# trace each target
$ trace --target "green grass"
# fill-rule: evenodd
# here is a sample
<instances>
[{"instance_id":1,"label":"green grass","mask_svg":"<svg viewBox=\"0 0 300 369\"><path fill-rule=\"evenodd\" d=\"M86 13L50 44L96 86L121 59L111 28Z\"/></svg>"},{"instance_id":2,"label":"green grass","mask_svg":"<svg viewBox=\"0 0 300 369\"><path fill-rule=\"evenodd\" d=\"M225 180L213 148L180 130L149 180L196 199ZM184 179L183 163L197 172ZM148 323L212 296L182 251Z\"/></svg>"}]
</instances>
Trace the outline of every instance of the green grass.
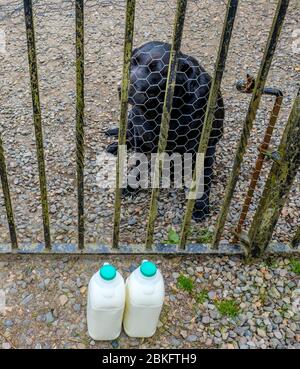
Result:
<instances>
[{"instance_id":1,"label":"green grass","mask_svg":"<svg viewBox=\"0 0 300 369\"><path fill-rule=\"evenodd\" d=\"M289 308L290 307L286 304L283 304L279 309L278 307L278 312L280 313L282 317L284 317L284 313L288 312Z\"/></svg>"},{"instance_id":2,"label":"green grass","mask_svg":"<svg viewBox=\"0 0 300 369\"><path fill-rule=\"evenodd\" d=\"M263 306L264 305L266 304L268 295L267 295L266 291L260 291L259 294L259 299Z\"/></svg>"},{"instance_id":3,"label":"green grass","mask_svg":"<svg viewBox=\"0 0 300 369\"><path fill-rule=\"evenodd\" d=\"M291 269L295 274L300 275L300 260L295 259L291 259L290 264Z\"/></svg>"},{"instance_id":4,"label":"green grass","mask_svg":"<svg viewBox=\"0 0 300 369\"><path fill-rule=\"evenodd\" d=\"M204 289L199 292L198 292L196 296L196 300L199 304L203 304L207 299L208 301L208 291L205 289Z\"/></svg>"},{"instance_id":5,"label":"green grass","mask_svg":"<svg viewBox=\"0 0 300 369\"><path fill-rule=\"evenodd\" d=\"M178 278L177 280L177 284L178 288L179 288L188 292L191 294L192 294L195 288L193 280L189 277L187 277L181 274Z\"/></svg>"},{"instance_id":6,"label":"green grass","mask_svg":"<svg viewBox=\"0 0 300 369\"><path fill-rule=\"evenodd\" d=\"M267 267L272 268L276 268L278 267L278 263L276 259L272 257L268 256L270 257L267 257L264 261L264 263Z\"/></svg>"},{"instance_id":7,"label":"green grass","mask_svg":"<svg viewBox=\"0 0 300 369\"><path fill-rule=\"evenodd\" d=\"M168 238L165 242L165 243L170 244L178 244L180 239L180 237L178 233L172 228L170 230L169 228L168 234Z\"/></svg>"},{"instance_id":8,"label":"green grass","mask_svg":"<svg viewBox=\"0 0 300 369\"><path fill-rule=\"evenodd\" d=\"M228 316L233 318L237 316L240 312L239 306L238 305L236 301L232 300L224 300L220 301L215 303L217 304L215 304L218 310L222 316Z\"/></svg>"},{"instance_id":9,"label":"green grass","mask_svg":"<svg viewBox=\"0 0 300 369\"><path fill-rule=\"evenodd\" d=\"M213 239L213 237L214 233L208 229L206 228L202 229L197 232L197 242L200 243L207 244L212 243Z\"/></svg>"},{"instance_id":10,"label":"green grass","mask_svg":"<svg viewBox=\"0 0 300 369\"><path fill-rule=\"evenodd\" d=\"M192 227L189 230L189 239L198 243L208 244L213 242L213 232L207 228L199 229Z\"/></svg>"}]
</instances>

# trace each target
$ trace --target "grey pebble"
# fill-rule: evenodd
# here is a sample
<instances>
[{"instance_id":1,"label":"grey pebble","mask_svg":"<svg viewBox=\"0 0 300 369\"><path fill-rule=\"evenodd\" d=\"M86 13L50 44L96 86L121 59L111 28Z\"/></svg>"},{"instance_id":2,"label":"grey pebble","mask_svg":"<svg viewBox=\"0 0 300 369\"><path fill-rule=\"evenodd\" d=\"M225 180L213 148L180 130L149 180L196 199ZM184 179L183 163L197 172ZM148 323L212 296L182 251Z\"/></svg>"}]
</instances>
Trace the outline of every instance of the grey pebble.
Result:
<instances>
[{"instance_id":1,"label":"grey pebble","mask_svg":"<svg viewBox=\"0 0 300 369\"><path fill-rule=\"evenodd\" d=\"M195 335L190 335L185 339L189 342L194 342L198 340L198 337Z\"/></svg>"},{"instance_id":2,"label":"grey pebble","mask_svg":"<svg viewBox=\"0 0 300 369\"><path fill-rule=\"evenodd\" d=\"M211 299L212 300L216 298L216 292L214 291L209 291L208 294L209 299Z\"/></svg>"},{"instance_id":3,"label":"grey pebble","mask_svg":"<svg viewBox=\"0 0 300 369\"><path fill-rule=\"evenodd\" d=\"M136 218L133 217L129 219L128 222L129 225L133 225L137 223L137 222Z\"/></svg>"},{"instance_id":4,"label":"grey pebble","mask_svg":"<svg viewBox=\"0 0 300 369\"><path fill-rule=\"evenodd\" d=\"M4 326L7 327L12 327L14 324L15 323L11 320L5 320L4 322Z\"/></svg>"},{"instance_id":5,"label":"grey pebble","mask_svg":"<svg viewBox=\"0 0 300 369\"><path fill-rule=\"evenodd\" d=\"M55 319L52 313L53 312L47 312L45 315L45 322L48 324L52 324L50 323L54 322Z\"/></svg>"},{"instance_id":6,"label":"grey pebble","mask_svg":"<svg viewBox=\"0 0 300 369\"><path fill-rule=\"evenodd\" d=\"M172 337L170 343L171 343L171 347L172 346L178 347L181 343L182 342L178 339L174 337Z\"/></svg>"},{"instance_id":7,"label":"grey pebble","mask_svg":"<svg viewBox=\"0 0 300 369\"><path fill-rule=\"evenodd\" d=\"M202 323L205 324L209 324L210 321L210 317L208 316L204 316L202 319Z\"/></svg>"},{"instance_id":8,"label":"grey pebble","mask_svg":"<svg viewBox=\"0 0 300 369\"><path fill-rule=\"evenodd\" d=\"M77 312L80 312L81 308L81 305L77 303L73 305L73 310Z\"/></svg>"},{"instance_id":9,"label":"grey pebble","mask_svg":"<svg viewBox=\"0 0 300 369\"><path fill-rule=\"evenodd\" d=\"M113 340L111 343L112 347L114 348L118 348L119 347L119 343L118 340Z\"/></svg>"},{"instance_id":10,"label":"grey pebble","mask_svg":"<svg viewBox=\"0 0 300 369\"><path fill-rule=\"evenodd\" d=\"M187 273L192 276L195 274L194 268L190 267L187 268Z\"/></svg>"},{"instance_id":11,"label":"grey pebble","mask_svg":"<svg viewBox=\"0 0 300 369\"><path fill-rule=\"evenodd\" d=\"M2 349L10 349L11 347L10 343L6 342L5 342L3 343L2 344Z\"/></svg>"},{"instance_id":12,"label":"grey pebble","mask_svg":"<svg viewBox=\"0 0 300 369\"><path fill-rule=\"evenodd\" d=\"M26 296L21 302L22 305L27 305L33 298L33 294L30 294Z\"/></svg>"}]
</instances>

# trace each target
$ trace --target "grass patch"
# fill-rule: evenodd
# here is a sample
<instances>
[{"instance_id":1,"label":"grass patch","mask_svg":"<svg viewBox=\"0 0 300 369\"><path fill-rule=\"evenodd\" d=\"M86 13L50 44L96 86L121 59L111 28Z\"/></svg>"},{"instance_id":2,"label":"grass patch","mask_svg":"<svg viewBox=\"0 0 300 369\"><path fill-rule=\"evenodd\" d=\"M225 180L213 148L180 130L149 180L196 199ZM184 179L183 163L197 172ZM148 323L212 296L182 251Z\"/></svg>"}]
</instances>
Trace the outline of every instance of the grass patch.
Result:
<instances>
[{"instance_id":1,"label":"grass patch","mask_svg":"<svg viewBox=\"0 0 300 369\"><path fill-rule=\"evenodd\" d=\"M179 288L188 292L191 294L192 294L195 288L193 280L189 277L187 277L181 274L178 278L177 280L177 284L178 288Z\"/></svg>"},{"instance_id":2,"label":"grass patch","mask_svg":"<svg viewBox=\"0 0 300 369\"><path fill-rule=\"evenodd\" d=\"M196 295L196 299L197 303L202 304L207 300L208 300L208 291L205 289L202 290Z\"/></svg>"},{"instance_id":3,"label":"grass patch","mask_svg":"<svg viewBox=\"0 0 300 369\"><path fill-rule=\"evenodd\" d=\"M197 232L197 241L198 243L202 243L207 244L212 243L213 239L214 232L210 231L209 229L205 228L206 229L202 229Z\"/></svg>"},{"instance_id":4,"label":"grass patch","mask_svg":"<svg viewBox=\"0 0 300 369\"><path fill-rule=\"evenodd\" d=\"M215 304L218 310L222 316L228 316L232 318L237 317L240 312L239 306L238 305L236 301L232 300L223 300L221 301L215 303Z\"/></svg>"},{"instance_id":5,"label":"grass patch","mask_svg":"<svg viewBox=\"0 0 300 369\"><path fill-rule=\"evenodd\" d=\"M283 304L279 309L278 307L278 312L280 313L283 318L284 316L284 314L289 311L289 306L287 304Z\"/></svg>"},{"instance_id":6,"label":"grass patch","mask_svg":"<svg viewBox=\"0 0 300 369\"><path fill-rule=\"evenodd\" d=\"M213 235L214 235L213 231L209 230L208 228L198 229L192 227L189 231L189 239L198 243L207 244L212 243L213 239Z\"/></svg>"},{"instance_id":7,"label":"grass patch","mask_svg":"<svg viewBox=\"0 0 300 369\"><path fill-rule=\"evenodd\" d=\"M278 263L276 259L273 257L269 257L271 256L265 258L267 259L264 260L264 264L269 268L276 268L278 267Z\"/></svg>"},{"instance_id":8,"label":"grass patch","mask_svg":"<svg viewBox=\"0 0 300 369\"><path fill-rule=\"evenodd\" d=\"M295 259L291 259L290 263L291 271L298 275L300 275L300 260Z\"/></svg>"},{"instance_id":9,"label":"grass patch","mask_svg":"<svg viewBox=\"0 0 300 369\"><path fill-rule=\"evenodd\" d=\"M166 241L165 242L165 243L170 244L178 244L180 239L180 237L178 233L172 228L170 229L169 229L168 233L168 237Z\"/></svg>"},{"instance_id":10,"label":"grass patch","mask_svg":"<svg viewBox=\"0 0 300 369\"><path fill-rule=\"evenodd\" d=\"M265 305L267 301L268 296L266 292L267 291L260 291L259 295L259 299L262 305Z\"/></svg>"}]
</instances>

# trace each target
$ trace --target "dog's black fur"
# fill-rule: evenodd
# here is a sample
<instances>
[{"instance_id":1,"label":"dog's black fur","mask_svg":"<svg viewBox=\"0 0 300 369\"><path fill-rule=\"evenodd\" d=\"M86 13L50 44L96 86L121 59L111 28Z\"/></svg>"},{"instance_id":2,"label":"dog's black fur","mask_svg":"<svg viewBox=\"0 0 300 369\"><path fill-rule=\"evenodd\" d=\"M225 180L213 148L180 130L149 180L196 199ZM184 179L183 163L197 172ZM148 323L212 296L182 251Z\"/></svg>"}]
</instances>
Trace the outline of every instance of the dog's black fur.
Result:
<instances>
[{"instance_id":1,"label":"dog's black fur","mask_svg":"<svg viewBox=\"0 0 300 369\"><path fill-rule=\"evenodd\" d=\"M170 51L170 44L154 41L145 44L133 51L130 78L129 101L133 108L128 112L127 147L137 152L150 153L157 152L160 127L162 115ZM176 80L166 152L171 153L192 153L195 160L199 144L211 83L211 78L196 59L180 52L179 54ZM215 112L215 116L204 163L204 195L196 201L193 213L193 218L199 221L205 218L209 212L209 197L216 146L223 133L224 109L223 100L219 92L218 102ZM107 151L115 155L117 151L117 142L108 145ZM108 135L114 136L118 135L118 129L114 128L107 131Z\"/></svg>"}]
</instances>

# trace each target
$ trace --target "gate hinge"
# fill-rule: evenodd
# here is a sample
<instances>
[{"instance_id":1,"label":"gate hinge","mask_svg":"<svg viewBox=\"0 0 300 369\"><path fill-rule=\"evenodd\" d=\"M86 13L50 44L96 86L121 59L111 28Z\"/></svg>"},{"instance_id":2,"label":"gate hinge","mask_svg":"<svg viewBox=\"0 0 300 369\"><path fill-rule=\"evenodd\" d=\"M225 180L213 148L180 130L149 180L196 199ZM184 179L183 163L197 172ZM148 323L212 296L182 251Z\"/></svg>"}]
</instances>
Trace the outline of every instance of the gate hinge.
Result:
<instances>
[{"instance_id":1,"label":"gate hinge","mask_svg":"<svg viewBox=\"0 0 300 369\"><path fill-rule=\"evenodd\" d=\"M248 258L250 247L250 241L248 235L248 233L242 230L240 233L237 233L234 229L233 233L239 240L244 250L246 258L247 256Z\"/></svg>"}]
</instances>

